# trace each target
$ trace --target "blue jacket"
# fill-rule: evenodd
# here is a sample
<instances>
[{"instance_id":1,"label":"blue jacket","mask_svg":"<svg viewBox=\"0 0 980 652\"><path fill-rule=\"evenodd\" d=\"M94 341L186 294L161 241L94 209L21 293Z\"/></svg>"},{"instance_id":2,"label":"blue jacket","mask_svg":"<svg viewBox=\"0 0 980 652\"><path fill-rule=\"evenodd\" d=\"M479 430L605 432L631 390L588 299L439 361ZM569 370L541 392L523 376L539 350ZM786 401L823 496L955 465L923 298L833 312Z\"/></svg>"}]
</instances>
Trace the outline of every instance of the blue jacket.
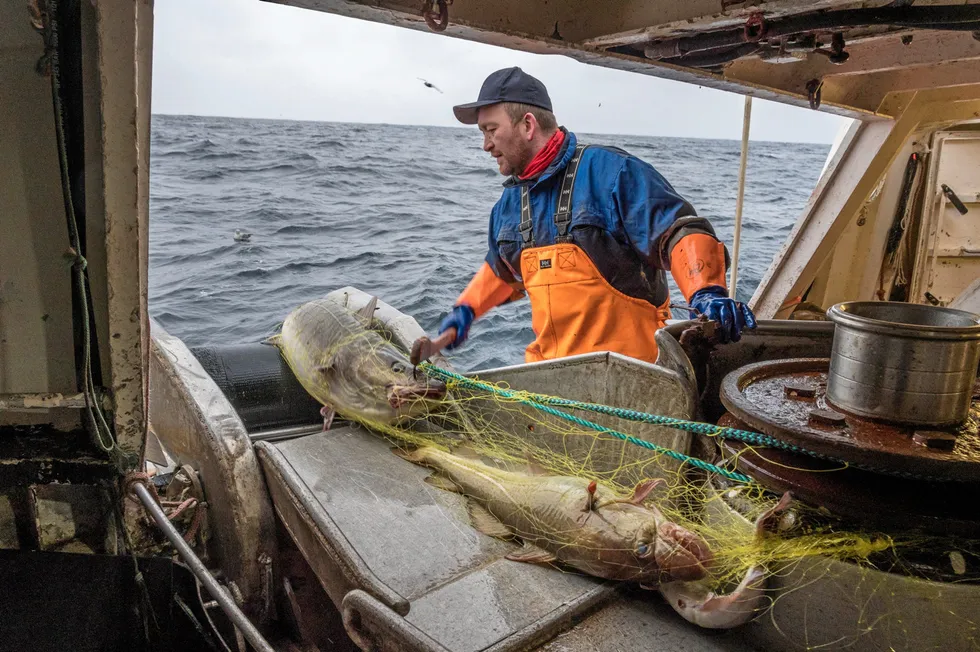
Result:
<instances>
[{"instance_id":1,"label":"blue jacket","mask_svg":"<svg viewBox=\"0 0 980 652\"><path fill-rule=\"evenodd\" d=\"M697 216L693 207L649 164L618 148L592 145L582 155L572 196L570 232L573 242L585 251L600 272L612 286L628 295L662 305L669 296L665 271L670 270L670 250L681 237L693 233L715 234L708 221ZM521 282L520 259L524 245L519 230L521 218L521 185L528 185L533 223L534 246L554 245L557 232L554 217L563 171L573 156L578 141L573 133L567 132L563 148L550 166L538 178L522 182L513 176L504 183L505 190L491 212L487 262L498 277L510 283Z\"/></svg>"}]
</instances>

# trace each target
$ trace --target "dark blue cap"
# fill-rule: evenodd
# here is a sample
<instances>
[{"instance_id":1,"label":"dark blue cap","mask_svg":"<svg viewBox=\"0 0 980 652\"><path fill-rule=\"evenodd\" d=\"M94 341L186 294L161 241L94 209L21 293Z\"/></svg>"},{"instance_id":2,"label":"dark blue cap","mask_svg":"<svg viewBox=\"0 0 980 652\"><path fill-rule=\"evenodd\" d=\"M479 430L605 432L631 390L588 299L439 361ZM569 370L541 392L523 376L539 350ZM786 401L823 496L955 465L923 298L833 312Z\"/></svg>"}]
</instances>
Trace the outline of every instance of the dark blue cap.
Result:
<instances>
[{"instance_id":1,"label":"dark blue cap","mask_svg":"<svg viewBox=\"0 0 980 652\"><path fill-rule=\"evenodd\" d=\"M526 104L552 111L551 101L543 82L526 73L517 66L496 71L488 76L481 88L477 102L455 106L453 110L457 119L464 124L477 124L478 111L482 107L503 102L509 102Z\"/></svg>"}]
</instances>

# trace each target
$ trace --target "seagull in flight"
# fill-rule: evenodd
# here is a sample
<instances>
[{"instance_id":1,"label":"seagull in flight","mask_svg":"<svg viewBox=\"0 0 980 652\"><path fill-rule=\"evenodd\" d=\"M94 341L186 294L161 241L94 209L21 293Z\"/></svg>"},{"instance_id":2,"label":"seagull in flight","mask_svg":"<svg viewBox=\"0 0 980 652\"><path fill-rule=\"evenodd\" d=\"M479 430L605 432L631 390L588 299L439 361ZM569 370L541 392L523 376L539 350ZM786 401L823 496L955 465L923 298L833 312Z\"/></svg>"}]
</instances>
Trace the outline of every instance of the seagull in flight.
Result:
<instances>
[{"instance_id":1,"label":"seagull in flight","mask_svg":"<svg viewBox=\"0 0 980 652\"><path fill-rule=\"evenodd\" d=\"M441 94L444 92L432 83L422 78L418 78L426 87L431 88L437 91Z\"/></svg>"}]
</instances>

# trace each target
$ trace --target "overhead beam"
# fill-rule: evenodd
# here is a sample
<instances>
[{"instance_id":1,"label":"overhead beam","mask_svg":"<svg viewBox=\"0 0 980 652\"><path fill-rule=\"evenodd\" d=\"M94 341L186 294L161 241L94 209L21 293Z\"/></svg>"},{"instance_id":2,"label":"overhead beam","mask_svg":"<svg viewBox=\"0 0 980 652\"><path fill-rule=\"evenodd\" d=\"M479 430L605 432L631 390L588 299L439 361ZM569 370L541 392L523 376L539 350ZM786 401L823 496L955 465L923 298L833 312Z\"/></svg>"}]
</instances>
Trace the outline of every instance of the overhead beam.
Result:
<instances>
[{"instance_id":1,"label":"overhead beam","mask_svg":"<svg viewBox=\"0 0 980 652\"><path fill-rule=\"evenodd\" d=\"M527 0L496 0L492 2L476 2L459 0L449 7L451 22L479 29L525 35L535 38L550 37L557 33L565 41L595 48L620 45L626 42L643 42L659 36L682 33L697 25L700 29L717 29L737 27L750 15L763 12L769 17L776 18L802 12L845 6L846 0L774 0L752 3L723 0L604 0L600 3L577 0L554 0L532 2ZM302 4L288 0L267 0L335 13L342 8L347 16L360 13L359 6L421 19L422 2L418 0L328 0L308 0Z\"/></svg>"},{"instance_id":2,"label":"overhead beam","mask_svg":"<svg viewBox=\"0 0 980 652\"><path fill-rule=\"evenodd\" d=\"M805 58L796 63L773 63L757 58L748 58L732 62L725 70L726 77L766 83L778 87L784 87L800 79L820 79L912 68L980 58L980 41L973 38L971 34L962 32L925 31L915 33L912 42L905 46L901 41L902 33L880 37L845 47L850 56L844 64L832 64L824 54L807 53Z\"/></svg>"},{"instance_id":3,"label":"overhead beam","mask_svg":"<svg viewBox=\"0 0 980 652\"><path fill-rule=\"evenodd\" d=\"M526 31L491 31L483 26L475 27L461 20L452 8L449 27L441 34L451 37L539 54L563 55L583 63L693 84L804 108L810 107L805 91L791 92L773 88L766 84L726 79L720 75L702 70L677 66L640 57L598 50L569 42L564 35L559 39L533 35ZM281 4L422 31L429 31L416 5L410 14L403 4L398 12L392 9L392 2L383 0L381 4L369 5L343 0L261 0ZM840 105L826 99L820 106L820 111L851 118L865 118L876 115L869 110ZM457 1L453 8L463 4Z\"/></svg>"},{"instance_id":4,"label":"overhead beam","mask_svg":"<svg viewBox=\"0 0 980 652\"><path fill-rule=\"evenodd\" d=\"M850 76L832 80L826 96L830 101L851 106L858 106L873 110L883 115L897 115L892 113L884 113L879 110L888 94L910 91L926 91L941 87L955 88L980 83L980 61L976 60L937 64L933 67L902 70L893 70L861 76Z\"/></svg>"},{"instance_id":5,"label":"overhead beam","mask_svg":"<svg viewBox=\"0 0 980 652\"><path fill-rule=\"evenodd\" d=\"M914 90L941 86L980 82L980 43L971 34L930 31L917 33L910 45L903 45L898 35L874 39L846 48L850 55L846 63L838 65L832 64L825 55L810 53L798 63L773 63L757 58L738 60L727 66L724 73L728 79L760 84L790 92L800 92L811 79L823 80L822 101L858 107L868 111L875 111L887 93L899 90Z\"/></svg>"}]
</instances>

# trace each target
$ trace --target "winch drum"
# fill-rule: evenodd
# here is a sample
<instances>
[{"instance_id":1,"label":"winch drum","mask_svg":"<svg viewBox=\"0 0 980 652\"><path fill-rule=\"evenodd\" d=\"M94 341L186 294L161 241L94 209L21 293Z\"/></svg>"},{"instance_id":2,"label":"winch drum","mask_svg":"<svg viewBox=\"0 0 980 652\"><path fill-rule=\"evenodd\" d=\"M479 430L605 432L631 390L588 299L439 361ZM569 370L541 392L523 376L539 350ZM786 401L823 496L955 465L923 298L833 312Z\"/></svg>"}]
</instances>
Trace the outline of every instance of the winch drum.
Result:
<instances>
[{"instance_id":1,"label":"winch drum","mask_svg":"<svg viewBox=\"0 0 980 652\"><path fill-rule=\"evenodd\" d=\"M836 407L857 415L889 422L914 425L947 426L962 423L968 416L980 361L980 316L964 311L947 308L894 302L838 302L827 313L835 328L827 385L827 398Z\"/></svg>"}]
</instances>

